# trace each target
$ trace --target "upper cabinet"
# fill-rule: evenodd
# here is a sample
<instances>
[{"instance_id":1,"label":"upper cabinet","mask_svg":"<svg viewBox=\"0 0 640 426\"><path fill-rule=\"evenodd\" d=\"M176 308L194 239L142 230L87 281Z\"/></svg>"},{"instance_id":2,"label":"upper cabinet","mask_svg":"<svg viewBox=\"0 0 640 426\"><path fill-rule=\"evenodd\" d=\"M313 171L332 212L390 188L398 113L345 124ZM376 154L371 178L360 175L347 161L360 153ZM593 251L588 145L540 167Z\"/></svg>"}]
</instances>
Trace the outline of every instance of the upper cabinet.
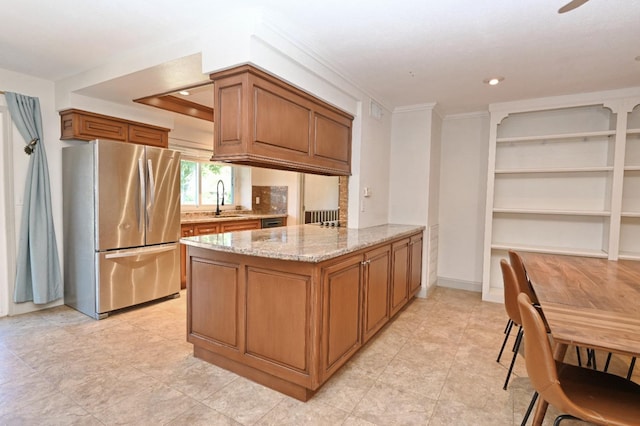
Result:
<instances>
[{"instance_id":1,"label":"upper cabinet","mask_svg":"<svg viewBox=\"0 0 640 426\"><path fill-rule=\"evenodd\" d=\"M89 141L95 139L106 139L124 142L155 146L164 148L168 147L168 135L169 129L94 113L75 109L60 111L61 121L61 140L67 140L71 139Z\"/></svg>"},{"instance_id":2,"label":"upper cabinet","mask_svg":"<svg viewBox=\"0 0 640 426\"><path fill-rule=\"evenodd\" d=\"M214 84L214 154L211 160L254 166L328 175L350 175L352 116L266 73L248 65L209 75Z\"/></svg>"},{"instance_id":3,"label":"upper cabinet","mask_svg":"<svg viewBox=\"0 0 640 426\"><path fill-rule=\"evenodd\" d=\"M537 252L606 258L613 260L620 258L640 259L640 169L640 145L638 141L640 118L639 98L590 99L585 102L566 97L566 104L518 103L496 104L491 107L490 147L489 153L483 287L483 299L502 301L503 289L499 262L508 256L508 249Z\"/></svg>"}]
</instances>

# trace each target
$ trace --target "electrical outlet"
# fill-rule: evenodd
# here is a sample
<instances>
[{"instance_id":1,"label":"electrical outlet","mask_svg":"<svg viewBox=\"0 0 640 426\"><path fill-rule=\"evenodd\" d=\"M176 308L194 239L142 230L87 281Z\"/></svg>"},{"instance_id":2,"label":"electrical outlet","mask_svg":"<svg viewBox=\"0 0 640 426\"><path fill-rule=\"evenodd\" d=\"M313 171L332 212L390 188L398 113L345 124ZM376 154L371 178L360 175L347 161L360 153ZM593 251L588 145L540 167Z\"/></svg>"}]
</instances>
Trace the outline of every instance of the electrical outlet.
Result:
<instances>
[{"instance_id":1,"label":"electrical outlet","mask_svg":"<svg viewBox=\"0 0 640 426\"><path fill-rule=\"evenodd\" d=\"M260 197L256 197L255 200L255 204L258 205L260 204Z\"/></svg>"}]
</instances>

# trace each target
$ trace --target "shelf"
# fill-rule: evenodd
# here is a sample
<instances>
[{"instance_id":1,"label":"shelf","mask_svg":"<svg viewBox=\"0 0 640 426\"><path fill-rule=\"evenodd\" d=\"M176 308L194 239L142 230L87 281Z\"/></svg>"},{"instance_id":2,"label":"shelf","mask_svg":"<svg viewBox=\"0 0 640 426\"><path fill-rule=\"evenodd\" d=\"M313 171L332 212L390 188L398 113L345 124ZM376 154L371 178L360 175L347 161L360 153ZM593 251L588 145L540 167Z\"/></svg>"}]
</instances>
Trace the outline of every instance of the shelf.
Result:
<instances>
[{"instance_id":1,"label":"shelf","mask_svg":"<svg viewBox=\"0 0 640 426\"><path fill-rule=\"evenodd\" d=\"M558 210L536 209L510 208L494 208L493 211L495 213L518 214L528 214L551 215L585 216L594 216L607 217L611 215L611 211L583 210Z\"/></svg>"},{"instance_id":2,"label":"shelf","mask_svg":"<svg viewBox=\"0 0 640 426\"><path fill-rule=\"evenodd\" d=\"M640 212L622 212L621 215L623 217L629 217L631 218L636 217L640 218Z\"/></svg>"},{"instance_id":3,"label":"shelf","mask_svg":"<svg viewBox=\"0 0 640 426\"><path fill-rule=\"evenodd\" d=\"M548 141L568 139L584 139L602 137L607 137L615 135L616 131L614 130L606 130L608 131L587 132L556 134L533 136L511 137L499 138L495 139L497 143L517 142L540 141L544 140Z\"/></svg>"},{"instance_id":4,"label":"shelf","mask_svg":"<svg viewBox=\"0 0 640 426\"><path fill-rule=\"evenodd\" d=\"M628 134L626 135L639 134L640 134L640 129L628 129L626 133Z\"/></svg>"},{"instance_id":5,"label":"shelf","mask_svg":"<svg viewBox=\"0 0 640 426\"><path fill-rule=\"evenodd\" d=\"M640 166L634 165L632 166L626 166L624 167L624 171L640 171Z\"/></svg>"},{"instance_id":6,"label":"shelf","mask_svg":"<svg viewBox=\"0 0 640 426\"><path fill-rule=\"evenodd\" d=\"M563 168L542 168L520 169L496 169L494 174L528 174L551 173L572 173L595 172L608 172L613 171L613 166L604 166L602 167L585 167ZM640 170L639 166L636 170Z\"/></svg>"},{"instance_id":7,"label":"shelf","mask_svg":"<svg viewBox=\"0 0 640 426\"><path fill-rule=\"evenodd\" d=\"M602 250L579 248L567 248L548 246L530 246L513 244L501 243L491 243L492 250L510 250L531 252L540 253L580 256L602 258L607 258L608 254Z\"/></svg>"}]
</instances>

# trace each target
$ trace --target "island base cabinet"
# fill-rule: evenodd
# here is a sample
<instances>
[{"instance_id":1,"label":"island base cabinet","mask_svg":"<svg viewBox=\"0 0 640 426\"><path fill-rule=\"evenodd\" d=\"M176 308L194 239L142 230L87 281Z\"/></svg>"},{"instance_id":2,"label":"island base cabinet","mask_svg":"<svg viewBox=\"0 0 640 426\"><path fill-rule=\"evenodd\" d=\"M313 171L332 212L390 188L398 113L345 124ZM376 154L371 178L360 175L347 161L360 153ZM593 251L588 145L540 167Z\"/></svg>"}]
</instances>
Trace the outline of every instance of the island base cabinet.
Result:
<instances>
[{"instance_id":1,"label":"island base cabinet","mask_svg":"<svg viewBox=\"0 0 640 426\"><path fill-rule=\"evenodd\" d=\"M211 250L189 244L187 254L187 340L194 345L195 356L303 401L310 399L320 387L390 320L392 271L400 277L407 295L407 283L419 275L418 264L412 258L422 253L408 243L410 237L404 237L318 263L292 261ZM400 242L403 248L393 256L392 246ZM398 302L396 309L401 309L414 294L413 290L403 303Z\"/></svg>"},{"instance_id":2,"label":"island base cabinet","mask_svg":"<svg viewBox=\"0 0 640 426\"><path fill-rule=\"evenodd\" d=\"M328 378L348 360L362 345L361 335L362 255L347 258L333 265L324 268L322 274L323 278L322 301L323 305L322 346L322 369L323 377Z\"/></svg>"}]
</instances>

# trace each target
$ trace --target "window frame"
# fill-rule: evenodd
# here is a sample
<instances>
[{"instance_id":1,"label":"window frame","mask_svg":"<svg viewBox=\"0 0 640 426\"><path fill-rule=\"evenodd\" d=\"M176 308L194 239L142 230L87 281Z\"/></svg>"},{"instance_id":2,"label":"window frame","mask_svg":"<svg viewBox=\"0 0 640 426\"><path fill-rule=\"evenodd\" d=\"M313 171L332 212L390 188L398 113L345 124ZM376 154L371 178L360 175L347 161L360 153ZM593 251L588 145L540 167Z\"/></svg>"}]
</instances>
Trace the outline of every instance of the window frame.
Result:
<instances>
[{"instance_id":1,"label":"window frame","mask_svg":"<svg viewBox=\"0 0 640 426\"><path fill-rule=\"evenodd\" d=\"M225 202L225 205L220 205L220 210L231 210L235 209L235 202L237 194L235 193L236 181L236 171L233 166L225 163L213 162L194 156L186 155L181 155L181 171L182 169L182 161L188 161L196 164L196 198L194 204L182 204L182 194L180 200L181 211L210 211L215 209L216 204L203 204L202 201L203 197L202 184L202 164L210 164L212 163L224 167L229 167L231 171L230 184L229 186L225 181L225 193L231 198L231 202ZM182 180L180 183L182 189Z\"/></svg>"}]
</instances>

